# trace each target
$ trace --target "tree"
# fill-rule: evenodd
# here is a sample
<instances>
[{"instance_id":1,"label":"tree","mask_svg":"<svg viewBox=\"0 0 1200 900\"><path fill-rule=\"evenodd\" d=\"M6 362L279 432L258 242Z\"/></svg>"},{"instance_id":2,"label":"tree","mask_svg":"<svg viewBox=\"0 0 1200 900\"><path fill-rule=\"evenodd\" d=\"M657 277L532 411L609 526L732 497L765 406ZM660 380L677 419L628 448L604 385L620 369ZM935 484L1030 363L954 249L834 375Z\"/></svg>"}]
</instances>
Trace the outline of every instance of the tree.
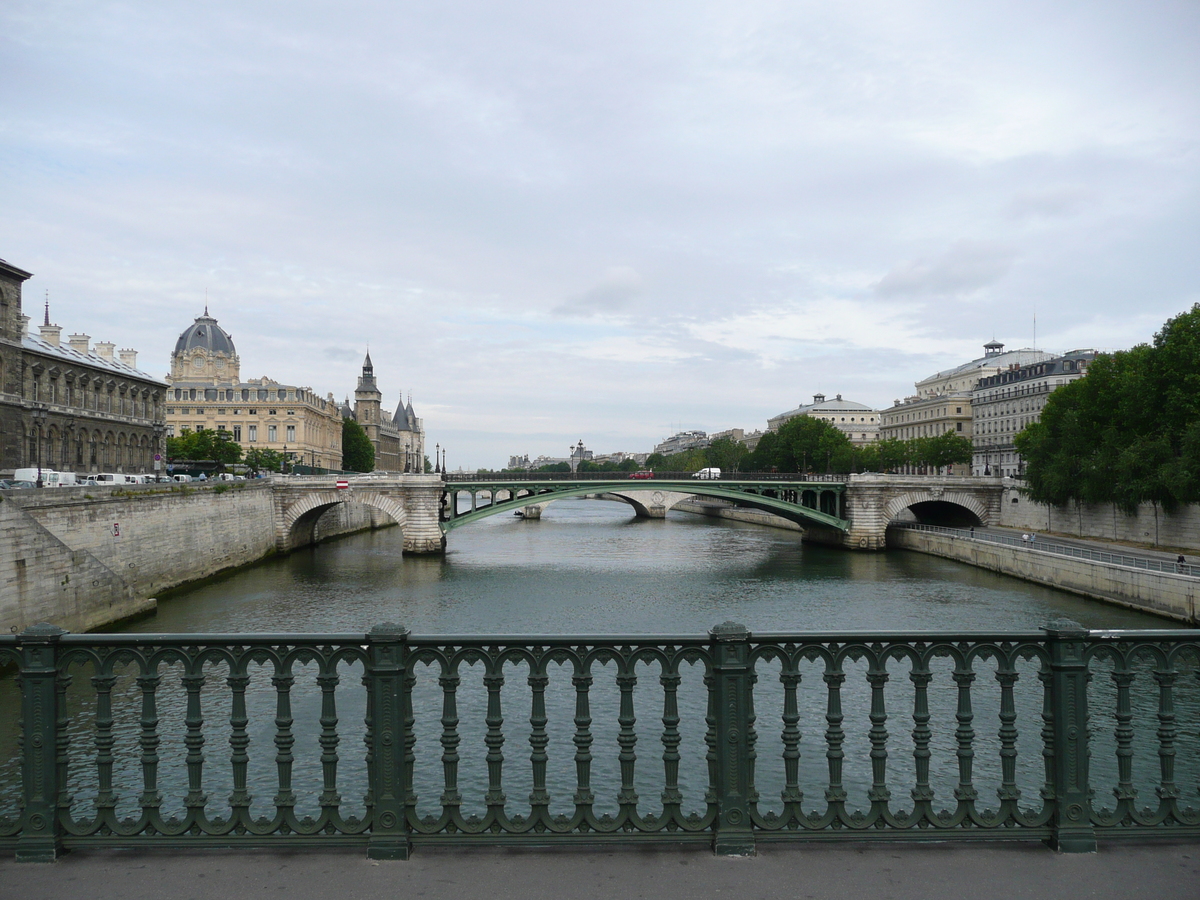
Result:
<instances>
[{"instance_id":1,"label":"tree","mask_svg":"<svg viewBox=\"0 0 1200 900\"><path fill-rule=\"evenodd\" d=\"M375 455L374 448L364 430L358 422L351 418L344 418L342 433L342 468L347 471L362 472L372 472L375 466Z\"/></svg>"},{"instance_id":2,"label":"tree","mask_svg":"<svg viewBox=\"0 0 1200 900\"><path fill-rule=\"evenodd\" d=\"M720 468L723 472L734 473L738 472L740 465L749 455L749 451L744 444L728 438L719 438L712 441L707 449L706 454L709 466Z\"/></svg>"},{"instance_id":3,"label":"tree","mask_svg":"<svg viewBox=\"0 0 1200 900\"><path fill-rule=\"evenodd\" d=\"M277 451L266 449L255 448L246 452L244 462L251 470L252 475L256 476L261 472L282 472L285 461L283 454Z\"/></svg>"},{"instance_id":4,"label":"tree","mask_svg":"<svg viewBox=\"0 0 1200 900\"><path fill-rule=\"evenodd\" d=\"M645 467L650 470L665 469L667 465L667 457L660 452L653 452L646 458Z\"/></svg>"},{"instance_id":5,"label":"tree","mask_svg":"<svg viewBox=\"0 0 1200 900\"><path fill-rule=\"evenodd\" d=\"M215 462L224 465L231 465L240 461L243 454L242 448L232 440L232 434L223 430L200 429L195 432L183 431L180 436L167 438L167 456L172 459Z\"/></svg>"},{"instance_id":6,"label":"tree","mask_svg":"<svg viewBox=\"0 0 1200 900\"><path fill-rule=\"evenodd\" d=\"M1085 376L1052 392L1038 422L1027 427L1014 440L1025 464L1028 488L1033 499L1053 504L1113 502L1130 514L1144 501L1170 509L1178 504L1200 500L1200 308L1200 304L1167 322L1150 345L1139 345L1130 350L1097 356Z\"/></svg>"}]
</instances>

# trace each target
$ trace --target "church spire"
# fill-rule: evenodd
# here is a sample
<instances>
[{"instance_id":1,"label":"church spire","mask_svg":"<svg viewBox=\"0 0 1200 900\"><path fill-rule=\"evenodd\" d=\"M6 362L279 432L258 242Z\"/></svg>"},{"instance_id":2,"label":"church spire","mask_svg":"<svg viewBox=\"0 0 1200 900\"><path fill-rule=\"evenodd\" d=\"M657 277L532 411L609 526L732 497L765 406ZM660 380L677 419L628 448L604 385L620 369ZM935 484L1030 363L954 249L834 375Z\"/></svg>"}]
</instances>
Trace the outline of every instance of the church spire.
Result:
<instances>
[{"instance_id":1,"label":"church spire","mask_svg":"<svg viewBox=\"0 0 1200 900\"><path fill-rule=\"evenodd\" d=\"M45 304L44 325L48 326L51 324L49 317L48 288L45 294Z\"/></svg>"}]
</instances>

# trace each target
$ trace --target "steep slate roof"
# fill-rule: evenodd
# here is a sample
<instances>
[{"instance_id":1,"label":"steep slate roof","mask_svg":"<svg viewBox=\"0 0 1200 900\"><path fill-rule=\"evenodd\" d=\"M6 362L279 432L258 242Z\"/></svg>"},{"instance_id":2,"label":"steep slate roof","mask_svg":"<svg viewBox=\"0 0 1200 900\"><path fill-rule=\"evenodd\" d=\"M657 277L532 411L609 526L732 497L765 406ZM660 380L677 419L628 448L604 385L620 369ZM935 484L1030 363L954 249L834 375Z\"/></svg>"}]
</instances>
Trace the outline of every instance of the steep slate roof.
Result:
<instances>
[{"instance_id":1,"label":"steep slate roof","mask_svg":"<svg viewBox=\"0 0 1200 900\"><path fill-rule=\"evenodd\" d=\"M179 337L175 346L174 354L200 347L209 351L235 355L235 351L231 336L218 325L216 319L210 316L206 307L203 315L195 320Z\"/></svg>"}]
</instances>

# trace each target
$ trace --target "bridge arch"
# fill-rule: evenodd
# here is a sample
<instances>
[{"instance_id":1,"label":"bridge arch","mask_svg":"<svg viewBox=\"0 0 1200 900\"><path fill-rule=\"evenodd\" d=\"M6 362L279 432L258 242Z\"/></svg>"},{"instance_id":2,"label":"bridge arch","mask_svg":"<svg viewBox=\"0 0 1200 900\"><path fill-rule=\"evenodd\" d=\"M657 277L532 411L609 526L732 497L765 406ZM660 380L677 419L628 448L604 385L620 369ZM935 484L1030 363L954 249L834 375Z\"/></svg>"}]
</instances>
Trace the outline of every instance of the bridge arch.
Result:
<instances>
[{"instance_id":1,"label":"bridge arch","mask_svg":"<svg viewBox=\"0 0 1200 900\"><path fill-rule=\"evenodd\" d=\"M408 518L405 508L400 502L386 494L374 491L357 491L351 496L335 489L308 493L297 499L284 510L280 524L278 539L279 550L289 550L308 545L314 542L316 525L321 516L338 504L352 503L365 505L379 510L390 518L404 531Z\"/></svg>"},{"instance_id":2,"label":"bridge arch","mask_svg":"<svg viewBox=\"0 0 1200 900\"><path fill-rule=\"evenodd\" d=\"M889 524L908 509L918 520L931 524L962 525L985 525L989 523L989 510L973 493L950 490L918 490L904 493L889 500L884 507L884 521Z\"/></svg>"}]
</instances>

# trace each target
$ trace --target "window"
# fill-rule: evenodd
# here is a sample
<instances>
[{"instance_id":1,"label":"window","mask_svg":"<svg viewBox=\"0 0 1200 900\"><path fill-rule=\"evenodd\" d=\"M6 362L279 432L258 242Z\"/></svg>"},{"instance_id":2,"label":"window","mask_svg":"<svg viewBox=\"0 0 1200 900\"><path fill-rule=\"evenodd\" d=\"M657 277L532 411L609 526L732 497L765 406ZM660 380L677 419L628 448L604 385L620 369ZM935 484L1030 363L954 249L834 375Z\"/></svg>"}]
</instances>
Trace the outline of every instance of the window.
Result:
<instances>
[{"instance_id":1,"label":"window","mask_svg":"<svg viewBox=\"0 0 1200 900\"><path fill-rule=\"evenodd\" d=\"M291 424L290 424L286 426L286 440L293 443L296 439L296 426Z\"/></svg>"},{"instance_id":2,"label":"window","mask_svg":"<svg viewBox=\"0 0 1200 900\"><path fill-rule=\"evenodd\" d=\"M268 442L277 442L277 426L271 423L268 427Z\"/></svg>"},{"instance_id":3,"label":"window","mask_svg":"<svg viewBox=\"0 0 1200 900\"><path fill-rule=\"evenodd\" d=\"M286 411L286 415L290 416L294 416L295 414L295 410L293 409L287 409Z\"/></svg>"},{"instance_id":4,"label":"window","mask_svg":"<svg viewBox=\"0 0 1200 900\"><path fill-rule=\"evenodd\" d=\"M277 410L275 409L268 409L268 415L273 416L277 415Z\"/></svg>"},{"instance_id":5,"label":"window","mask_svg":"<svg viewBox=\"0 0 1200 900\"><path fill-rule=\"evenodd\" d=\"M232 411L232 415L237 416L241 414L241 410L235 407Z\"/></svg>"},{"instance_id":6,"label":"window","mask_svg":"<svg viewBox=\"0 0 1200 900\"><path fill-rule=\"evenodd\" d=\"M232 429L233 431L233 440L240 443L242 439L242 426L239 424L235 424Z\"/></svg>"},{"instance_id":7,"label":"window","mask_svg":"<svg viewBox=\"0 0 1200 900\"><path fill-rule=\"evenodd\" d=\"M257 425L252 424L248 426L248 438L249 442L257 442Z\"/></svg>"},{"instance_id":8,"label":"window","mask_svg":"<svg viewBox=\"0 0 1200 900\"><path fill-rule=\"evenodd\" d=\"M957 425L956 431L961 432L963 429L963 423L959 422L955 424Z\"/></svg>"},{"instance_id":9,"label":"window","mask_svg":"<svg viewBox=\"0 0 1200 900\"><path fill-rule=\"evenodd\" d=\"M167 408L166 410L166 414L169 415L174 415L175 411L174 408Z\"/></svg>"},{"instance_id":10,"label":"window","mask_svg":"<svg viewBox=\"0 0 1200 900\"><path fill-rule=\"evenodd\" d=\"M227 411L223 408L218 408L217 413L219 415L225 415Z\"/></svg>"},{"instance_id":11,"label":"window","mask_svg":"<svg viewBox=\"0 0 1200 900\"><path fill-rule=\"evenodd\" d=\"M957 407L956 410L956 414L961 414L962 412L962 407Z\"/></svg>"}]
</instances>

